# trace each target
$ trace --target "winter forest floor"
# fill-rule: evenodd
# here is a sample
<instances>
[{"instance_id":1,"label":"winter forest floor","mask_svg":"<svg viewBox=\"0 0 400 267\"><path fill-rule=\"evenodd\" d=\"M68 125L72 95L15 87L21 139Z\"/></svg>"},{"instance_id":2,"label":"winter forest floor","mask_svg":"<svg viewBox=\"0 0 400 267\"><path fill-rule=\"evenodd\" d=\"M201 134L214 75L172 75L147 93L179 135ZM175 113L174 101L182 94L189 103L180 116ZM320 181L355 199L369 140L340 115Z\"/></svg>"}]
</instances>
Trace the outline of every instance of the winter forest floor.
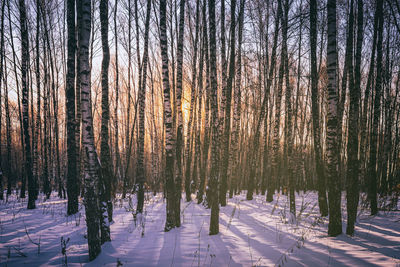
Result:
<instances>
[{"instance_id":1,"label":"winter forest floor","mask_svg":"<svg viewBox=\"0 0 400 267\"><path fill-rule=\"evenodd\" d=\"M24 264L32 266L59 266L65 264L66 259L69 266L221 266L376 266L400 266L400 212L381 212L375 217L368 216L368 211L360 207L355 237L349 237L344 234L334 238L326 237L328 218L321 218L318 213L317 195L312 192L298 194L296 199L297 209L296 221L290 216L287 197L283 195L275 194L273 203L267 203L264 196L258 195L251 201L245 201L245 193L228 200L228 205L220 210L220 235L208 236L210 210L193 202L187 203L182 200L181 209L182 226L169 232L163 232L165 220L165 202L161 194L154 196L148 193L143 215L135 220L131 208L136 206L134 197L130 200L117 199L114 204L114 221L111 227L112 241L103 245L102 252L96 260L88 263L87 241L85 237L86 226L84 209L81 203L78 215L66 216L67 202L53 194L51 198L45 201L42 195L37 202L37 210L26 210L26 200L10 199L8 203L0 202L0 266L20 266ZM345 232L345 201L343 196L342 206L343 220L343 229ZM62 236L66 241L66 257L62 253Z\"/></svg>"}]
</instances>

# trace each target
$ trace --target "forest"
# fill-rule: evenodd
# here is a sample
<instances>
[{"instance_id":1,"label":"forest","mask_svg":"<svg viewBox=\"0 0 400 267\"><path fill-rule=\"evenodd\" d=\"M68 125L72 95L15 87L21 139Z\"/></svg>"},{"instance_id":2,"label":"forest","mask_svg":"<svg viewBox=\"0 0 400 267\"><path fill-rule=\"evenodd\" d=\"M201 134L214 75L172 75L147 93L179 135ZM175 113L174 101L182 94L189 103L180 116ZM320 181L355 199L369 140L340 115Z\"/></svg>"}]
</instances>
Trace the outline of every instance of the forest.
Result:
<instances>
[{"instance_id":1,"label":"forest","mask_svg":"<svg viewBox=\"0 0 400 267\"><path fill-rule=\"evenodd\" d=\"M400 0L10 0L1 0L0 8L0 266L47 265L172 266L206 265L239 266L309 266L331 265L397 266L400 262Z\"/></svg>"}]
</instances>

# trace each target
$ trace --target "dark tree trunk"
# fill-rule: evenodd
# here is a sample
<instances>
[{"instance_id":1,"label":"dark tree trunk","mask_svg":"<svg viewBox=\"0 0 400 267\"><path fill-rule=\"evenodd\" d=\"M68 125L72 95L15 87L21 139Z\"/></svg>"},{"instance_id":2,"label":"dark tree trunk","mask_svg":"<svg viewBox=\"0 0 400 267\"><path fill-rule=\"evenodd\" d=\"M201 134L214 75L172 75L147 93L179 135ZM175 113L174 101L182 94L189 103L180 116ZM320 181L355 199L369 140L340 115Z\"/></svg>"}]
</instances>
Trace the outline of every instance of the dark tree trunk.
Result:
<instances>
[{"instance_id":1,"label":"dark tree trunk","mask_svg":"<svg viewBox=\"0 0 400 267\"><path fill-rule=\"evenodd\" d=\"M285 95L286 116L285 123L285 143L286 149L284 149L286 156L284 160L286 161L286 173L287 171L289 185L288 186L290 207L290 211L294 217L296 216L295 195L295 180L293 174L293 162L292 158L294 141L293 140L293 121L292 98L292 87L290 83L290 79L289 74L290 74L289 63L288 50L287 52L288 27L289 13L290 5L288 0L285 0L284 5L284 22L282 32L282 44L284 52L285 76L285 86L286 84Z\"/></svg>"},{"instance_id":2,"label":"dark tree trunk","mask_svg":"<svg viewBox=\"0 0 400 267\"><path fill-rule=\"evenodd\" d=\"M146 180L145 176L144 157L144 151L145 129L145 118L146 96L147 67L148 63L148 48L149 32L149 28L151 5L151 0L147 0L147 7L145 27L145 38L143 59L142 68L143 68L141 85L139 93L139 128L138 151L138 157L137 176L138 194L137 213L143 213L144 197L144 190L143 185Z\"/></svg>"},{"instance_id":3,"label":"dark tree trunk","mask_svg":"<svg viewBox=\"0 0 400 267\"><path fill-rule=\"evenodd\" d=\"M131 60L132 56L131 49L131 42L132 40L131 35L132 15L131 4L131 0L128 0L128 75L128 83L127 88L128 92L126 101L127 101L126 105L127 113L126 123L125 136L125 152L129 150L130 150L130 137L129 139L130 133L130 115L131 109L130 111L131 105ZM123 178L123 189L122 198L125 198L128 185L128 179L127 174L130 158L130 153L127 153L125 161L126 166L126 170L125 174ZM131 128L134 128L134 124L133 127Z\"/></svg>"},{"instance_id":4,"label":"dark tree trunk","mask_svg":"<svg viewBox=\"0 0 400 267\"><path fill-rule=\"evenodd\" d=\"M347 215L348 219L346 231L347 235L353 235L354 231L354 224L356 219L359 196L358 181L359 166L358 153L358 148L359 144L358 139L359 134L358 131L360 84L361 77L360 73L361 57L363 34L363 4L362 0L358 0L357 41L354 75L353 74L353 61L352 57L353 53L353 22L354 18L353 5L354 0L351 1L349 21L348 38L351 48L351 60L349 60L348 76L349 76L350 105L349 116L348 139L347 150L348 155L347 174L347 187L346 185L347 193L346 192L347 200Z\"/></svg>"},{"instance_id":5,"label":"dark tree trunk","mask_svg":"<svg viewBox=\"0 0 400 267\"><path fill-rule=\"evenodd\" d=\"M117 20L118 0L115 1L114 19L114 23L115 53L115 98L114 121L114 138L115 146L114 144L115 156L114 172L113 193L115 194L117 189L117 185L121 177L120 163L119 142L119 127L118 123L119 93L119 75L118 52L118 35ZM112 216L108 218L112 221Z\"/></svg>"},{"instance_id":6,"label":"dark tree trunk","mask_svg":"<svg viewBox=\"0 0 400 267\"><path fill-rule=\"evenodd\" d=\"M205 108L204 129L204 136L202 156L202 160L200 170L200 179L199 190L197 195L198 203L199 204L203 202L203 198L206 181L206 178L208 166L209 147L210 137L209 112L209 104L210 82L210 77L209 72L210 68L209 63L208 33L207 26L207 21L206 8L208 2L204 1L202 10L203 24L203 47L204 57L206 65L206 74L205 72L206 86L204 95L205 97L204 104ZM202 61L202 59L199 60Z\"/></svg>"},{"instance_id":7,"label":"dark tree trunk","mask_svg":"<svg viewBox=\"0 0 400 267\"><path fill-rule=\"evenodd\" d=\"M29 51L28 32L25 2L24 0L19 0L20 21L21 41L21 69L22 91L23 118L24 145L25 149L25 167L26 175L28 179L28 209L35 209L35 187L33 178L32 167L31 146L30 142L29 127L29 115L28 106L29 102L27 73L28 71Z\"/></svg>"},{"instance_id":8,"label":"dark tree trunk","mask_svg":"<svg viewBox=\"0 0 400 267\"><path fill-rule=\"evenodd\" d=\"M338 157L339 153L337 129L338 128L337 107L338 103L337 84L337 46L336 11L336 0L328 0L327 5L328 23L327 62L328 88L327 86L328 96L327 137L326 145L327 147L327 173L329 189L328 191L329 209L330 217L329 215L328 236L336 236L342 233L341 210L341 190L340 181L338 175Z\"/></svg>"},{"instance_id":9,"label":"dark tree trunk","mask_svg":"<svg viewBox=\"0 0 400 267\"><path fill-rule=\"evenodd\" d=\"M321 216L328 216L328 208L326 194L326 186L323 162L322 159L321 134L319 112L318 82L317 61L316 49L317 43L317 23L314 22L317 21L317 0L310 0L310 35L311 57L311 88L312 108L313 130L314 152L316 168L318 188L318 198L319 208Z\"/></svg>"},{"instance_id":10,"label":"dark tree trunk","mask_svg":"<svg viewBox=\"0 0 400 267\"><path fill-rule=\"evenodd\" d=\"M108 41L108 26L109 22L108 17L108 0L100 0L100 12L101 34L103 56L101 74L102 100L101 131L101 150L100 154L101 166L101 173L99 185L99 199L100 197L99 205L100 213L99 215L101 231L101 244L111 240L110 235L110 219L109 214L112 213L111 190L112 168L109 141L109 120L110 116L109 99L108 75L110 56Z\"/></svg>"},{"instance_id":11,"label":"dark tree trunk","mask_svg":"<svg viewBox=\"0 0 400 267\"><path fill-rule=\"evenodd\" d=\"M36 77L37 102L36 119L36 125L35 130L36 142L33 142L33 173L35 181L39 181L39 154L38 148L39 142L41 138L40 132L41 124L41 88L40 65L40 16L41 18L40 9L40 2L36 0L36 8L37 10L36 17L36 67L35 71ZM37 184L35 187L37 188Z\"/></svg>"},{"instance_id":12,"label":"dark tree trunk","mask_svg":"<svg viewBox=\"0 0 400 267\"><path fill-rule=\"evenodd\" d=\"M226 206L226 196L228 185L228 178L229 156L229 149L231 129L231 110L232 94L233 80L235 73L235 55L236 51L235 46L236 41L235 36L235 28L236 23L235 16L236 0L231 0L231 11L230 40L230 50L229 69L229 73L226 85L226 104L224 118L224 128L222 158L221 183L219 189L219 201L222 206Z\"/></svg>"},{"instance_id":13,"label":"dark tree trunk","mask_svg":"<svg viewBox=\"0 0 400 267\"><path fill-rule=\"evenodd\" d=\"M238 22L238 42L237 59L235 83L234 96L233 116L232 131L231 143L230 156L230 160L232 165L230 190L229 191L229 198L232 198L236 186L238 181L237 177L239 177L237 173L239 169L238 165L239 161L238 162L239 134L240 125L241 105L241 87L242 75L241 71L242 65L241 61L242 59L242 48L243 30L244 12L244 8L245 0L240 0L240 6Z\"/></svg>"},{"instance_id":14,"label":"dark tree trunk","mask_svg":"<svg viewBox=\"0 0 400 267\"><path fill-rule=\"evenodd\" d=\"M5 6L5 2L4 0L1 6L1 16L0 37L0 73L3 73L4 45L4 20ZM3 191L4 193L3 184L3 173L2 162L3 164L1 149L0 150L0 200L4 199ZM0 75L0 108L1 106L1 95L2 81L3 75ZM1 134L2 122L1 124L2 116L2 112L0 112L0 144L2 144L1 138Z\"/></svg>"},{"instance_id":15,"label":"dark tree trunk","mask_svg":"<svg viewBox=\"0 0 400 267\"><path fill-rule=\"evenodd\" d=\"M77 169L77 156L76 149L77 149L75 133L76 133L75 126L76 126L75 109L75 55L76 51L75 28L75 0L67 0L67 22L68 38L67 42L68 47L67 62L66 90L65 94L66 100L67 142L67 191L68 199L67 214L70 215L78 212L78 199L79 193L78 182L79 184Z\"/></svg>"},{"instance_id":16,"label":"dark tree trunk","mask_svg":"<svg viewBox=\"0 0 400 267\"><path fill-rule=\"evenodd\" d=\"M370 151L370 159L368 169L369 182L368 191L368 196L370 203L371 211L371 215L376 215L378 211L377 204L377 166L376 168L377 160L377 152L378 132L380 116L380 106L382 90L382 54L383 32L383 1L377 1L377 7L376 9L378 22L377 35L377 47L376 70L376 79L375 90L374 105L372 123L371 139L370 144L371 144Z\"/></svg>"},{"instance_id":17,"label":"dark tree trunk","mask_svg":"<svg viewBox=\"0 0 400 267\"><path fill-rule=\"evenodd\" d=\"M284 67L284 61L285 59L284 52L282 49L281 55L279 71L278 77L276 97L275 100L275 122L273 134L273 145L274 155L272 164L273 166L274 177L278 182L280 173L279 168L280 170L280 164L279 160L280 156L280 137L279 133L280 131L281 111L282 89L283 85ZM278 13L277 17L282 17L282 7L281 0L278 0L278 8L277 13ZM273 190L272 186L268 191Z\"/></svg>"},{"instance_id":18,"label":"dark tree trunk","mask_svg":"<svg viewBox=\"0 0 400 267\"><path fill-rule=\"evenodd\" d=\"M211 207L210 228L209 234L214 235L219 233L219 199L218 195L219 177L219 172L218 168L219 162L219 137L218 130L219 122L217 89L218 91L216 60L216 34L215 11L215 0L208 0L209 15L210 35L209 41L210 43L210 86L211 114L212 136L211 168L210 178L209 183L210 199L208 199Z\"/></svg>"},{"instance_id":19,"label":"dark tree trunk","mask_svg":"<svg viewBox=\"0 0 400 267\"><path fill-rule=\"evenodd\" d=\"M18 114L20 130L20 142L22 150L22 157L24 162L26 162L25 157L24 135L23 128L23 117L21 109L20 93L19 78L18 79L17 65L16 54L14 42L12 22L11 17L11 13L10 0L8 0L7 4L8 10L9 26L11 46L12 50L13 60L13 69L15 77L16 86L17 92L17 96ZM26 184L26 179L27 173L25 170L25 166L22 167L21 176L21 183L20 198L25 198ZM35 187L35 191L36 193L36 189Z\"/></svg>"},{"instance_id":20,"label":"dark tree trunk","mask_svg":"<svg viewBox=\"0 0 400 267\"><path fill-rule=\"evenodd\" d=\"M7 165L6 169L7 177L7 199L8 201L8 196L11 195L12 187L12 183L14 175L12 171L11 149L11 143L12 139L11 134L11 125L10 110L8 97L9 93L8 85L7 80L7 75L3 76L5 89L4 98L5 105L6 123L7 146ZM7 69L6 62L5 60L4 63L4 69Z\"/></svg>"}]
</instances>

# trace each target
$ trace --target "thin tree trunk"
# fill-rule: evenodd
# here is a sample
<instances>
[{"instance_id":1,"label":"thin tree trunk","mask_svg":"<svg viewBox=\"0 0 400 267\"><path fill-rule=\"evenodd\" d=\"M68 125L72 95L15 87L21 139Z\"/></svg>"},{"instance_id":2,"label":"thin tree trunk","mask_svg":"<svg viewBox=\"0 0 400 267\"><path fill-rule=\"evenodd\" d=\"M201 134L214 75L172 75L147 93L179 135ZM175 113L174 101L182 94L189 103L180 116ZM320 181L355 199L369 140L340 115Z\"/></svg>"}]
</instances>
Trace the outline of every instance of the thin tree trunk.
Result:
<instances>
[{"instance_id":1,"label":"thin tree trunk","mask_svg":"<svg viewBox=\"0 0 400 267\"><path fill-rule=\"evenodd\" d=\"M206 178L208 166L209 145L210 139L209 112L209 105L210 83L210 77L209 72L210 68L209 63L208 33L207 26L207 21L206 8L208 2L204 1L202 10L203 24L202 22L203 30L203 48L205 63L206 72L205 74L206 86L204 96L204 104L205 108L204 121L204 133L203 150L201 155L202 159L200 170L200 178L199 189L197 194L198 204L203 203L203 198L206 181ZM199 78L199 86L202 86L202 74ZM202 65L203 59L200 59Z\"/></svg>"},{"instance_id":2,"label":"thin tree trunk","mask_svg":"<svg viewBox=\"0 0 400 267\"><path fill-rule=\"evenodd\" d=\"M1 9L1 17L0 38L0 73L5 73L3 72L3 68L4 50L4 21L5 5L5 1L3 1ZM4 196L3 191L4 193L3 184L3 173L2 162L3 164L1 149L0 150L0 200L4 200ZM2 125L1 121L2 117L2 113L0 110L0 144L2 144L1 137L1 131ZM1 96L2 90L1 92L2 78L0 74L0 108L1 106ZM6 174L9 175L9 173Z\"/></svg>"},{"instance_id":3,"label":"thin tree trunk","mask_svg":"<svg viewBox=\"0 0 400 267\"><path fill-rule=\"evenodd\" d=\"M221 0L220 20L221 20L220 28L221 54L221 70L222 77L221 96L221 100L219 108L219 117L223 118L225 114L226 96L226 92L227 72L226 74L227 68L226 52L225 31L225 0ZM219 138L222 138L223 130L223 120L222 123L220 121L219 128Z\"/></svg>"},{"instance_id":4,"label":"thin tree trunk","mask_svg":"<svg viewBox=\"0 0 400 267\"><path fill-rule=\"evenodd\" d=\"M279 30L280 13L278 11L278 16L276 16L275 21L275 31L274 35L273 46L271 55L270 66L268 67L269 71L267 82L266 93L270 96L270 90L272 83L273 75L275 75L276 57L277 59L276 53ZM273 202L274 188L274 176L270 175L269 179L266 180L267 187L266 202ZM274 104L274 98L271 98L270 101L271 106L269 114L269 123L270 123L268 135L270 139L274 137L272 133L273 129L272 125L273 117L272 108ZM274 165L274 155L272 155L272 170L270 173L274 171L273 167ZM274 87L276 88L277 79L274 79L275 83ZM269 144L274 142L269 139ZM268 122L266 117L264 123ZM269 151L269 146L268 149Z\"/></svg>"},{"instance_id":5,"label":"thin tree trunk","mask_svg":"<svg viewBox=\"0 0 400 267\"><path fill-rule=\"evenodd\" d=\"M117 16L118 0L115 1L114 19L114 23L115 53L115 98L114 121L114 136L115 148L114 181L114 189L113 191L115 195L117 188L117 184L121 177L120 168L120 164L119 141L119 130L118 119L119 97L119 74L118 51L118 39ZM108 218L112 221L112 216Z\"/></svg>"},{"instance_id":6,"label":"thin tree trunk","mask_svg":"<svg viewBox=\"0 0 400 267\"><path fill-rule=\"evenodd\" d=\"M226 195L228 187L228 180L229 154L229 145L231 130L231 111L232 93L233 81L235 73L235 55L236 51L235 46L236 41L235 36L235 25L236 23L235 16L236 0L231 0L231 11L230 40L230 51L229 68L229 72L228 79L226 85L226 104L224 118L224 128L222 158L221 181L219 195L219 201L222 206L226 206Z\"/></svg>"},{"instance_id":7,"label":"thin tree trunk","mask_svg":"<svg viewBox=\"0 0 400 267\"><path fill-rule=\"evenodd\" d=\"M99 205L100 212L99 214L101 233L101 242L102 244L111 240L110 235L110 219L109 214L112 214L111 191L112 168L109 141L109 120L110 116L109 99L108 75L110 56L108 41L108 26L109 22L108 17L108 0L100 0L100 12L101 34L102 48L103 54L101 74L102 99L101 130L101 150L100 154L101 166L101 179L99 183L99 199L100 197Z\"/></svg>"},{"instance_id":8,"label":"thin tree trunk","mask_svg":"<svg viewBox=\"0 0 400 267\"><path fill-rule=\"evenodd\" d=\"M176 195L175 200L175 218L176 226L180 227L181 224L180 219L180 205L182 186L182 177L183 173L182 168L182 152L184 151L183 134L183 122L182 109L183 77L183 73L182 69L183 63L183 50L184 32L185 10L185 0L180 0L179 31L177 46L177 66L176 89L176 102L177 116L176 151L176 163L177 169L176 171L175 190Z\"/></svg>"},{"instance_id":9,"label":"thin tree trunk","mask_svg":"<svg viewBox=\"0 0 400 267\"><path fill-rule=\"evenodd\" d=\"M75 77L76 75L75 84L75 101L76 106L75 131L76 153L76 164L77 172L76 170L77 180L77 196L79 196L80 192L84 195L84 179L82 179L83 175L83 170L84 168L82 164L82 158L84 157L82 148L81 144L82 140L82 134L81 128L82 122L81 99L81 87L80 64L80 48L79 44L80 36L80 29L82 22L82 14L77 12L76 17L76 34L75 32L76 40L76 50L75 52L76 56L76 60L75 65L76 63ZM76 10L80 4L76 0Z\"/></svg>"},{"instance_id":10,"label":"thin tree trunk","mask_svg":"<svg viewBox=\"0 0 400 267\"><path fill-rule=\"evenodd\" d=\"M21 144L23 161L26 162L25 155L24 137L23 126L23 116L21 111L20 90L18 74L17 70L17 66L16 53L14 44L14 40L12 27L10 7L10 0L8 0L7 4L8 10L9 25L10 37L12 51L13 59L13 68L14 72L17 91L18 114L19 119L20 133L20 140ZM25 166L23 166L23 168L21 172L21 183L20 198L25 198L26 179L27 173L25 170Z\"/></svg>"},{"instance_id":11,"label":"thin tree trunk","mask_svg":"<svg viewBox=\"0 0 400 267\"><path fill-rule=\"evenodd\" d=\"M131 0L128 0L128 75L128 83L127 90L128 90L126 98L127 104L126 102L127 108L126 128L125 137L125 154L128 149L129 149L130 145L129 130L130 132L130 121L131 93L131 60L132 56L131 49L131 26L132 22L131 7ZM122 198L125 198L128 185L128 178L126 174L123 178L123 191ZM126 159L126 166L129 166L130 156L129 154L129 158L127 154Z\"/></svg>"},{"instance_id":12,"label":"thin tree trunk","mask_svg":"<svg viewBox=\"0 0 400 267\"><path fill-rule=\"evenodd\" d=\"M365 176L368 172L368 160L367 156L368 146L368 138L367 134L368 124L367 117L368 119L369 105L371 91L373 84L373 80L375 68L375 58L377 41L378 19L378 14L379 13L375 12L374 19L374 26L372 46L372 50L371 54L369 70L367 80L366 87L364 95L363 106L361 114L360 129L361 134L360 145L360 168L361 176ZM371 99L371 108L373 103Z\"/></svg>"},{"instance_id":13,"label":"thin tree trunk","mask_svg":"<svg viewBox=\"0 0 400 267\"><path fill-rule=\"evenodd\" d=\"M49 118L49 102L50 98L49 81L49 68L47 59L48 47L43 45L44 68L44 84L43 89L44 93L43 114L44 112L43 129L43 173L42 177L43 191L46 195L48 193L50 184L49 181L49 158L50 148L49 150L50 142L50 130L49 123L50 125ZM45 42L45 38L43 41Z\"/></svg>"},{"instance_id":14,"label":"thin tree trunk","mask_svg":"<svg viewBox=\"0 0 400 267\"><path fill-rule=\"evenodd\" d=\"M145 118L146 96L146 87L148 60L148 52L149 32L149 28L151 5L151 0L147 0L147 5L146 17L145 26L145 38L143 58L142 67L142 77L141 86L139 89L139 127L138 150L138 157L137 176L138 194L137 213L143 213L144 197L144 190L143 185L146 180L145 176L144 157L144 151L145 129Z\"/></svg>"},{"instance_id":15,"label":"thin tree trunk","mask_svg":"<svg viewBox=\"0 0 400 267\"><path fill-rule=\"evenodd\" d=\"M368 189L368 196L370 203L371 211L371 215L376 215L378 211L377 204L377 166L376 168L377 160L377 148L380 113L381 112L380 108L382 85L382 54L383 32L383 1L377 1L377 10L376 8L378 22L377 35L378 33L377 40L376 77L375 92L374 105L372 121L372 128L371 137L370 145L371 143L370 152L370 159L368 167L369 184Z\"/></svg>"},{"instance_id":16,"label":"thin tree trunk","mask_svg":"<svg viewBox=\"0 0 400 267\"><path fill-rule=\"evenodd\" d=\"M25 0L19 0L20 23L21 39L21 69L22 91L23 118L24 145L25 149L25 169L28 180L28 209L35 209L35 188L33 180L32 165L31 148L29 130L29 115L28 104L29 106L28 83L27 78L29 55L28 30L26 19L27 21L26 15Z\"/></svg>"},{"instance_id":17,"label":"thin tree trunk","mask_svg":"<svg viewBox=\"0 0 400 267\"><path fill-rule=\"evenodd\" d=\"M293 148L294 144L293 137L293 121L292 98L292 89L289 77L290 73L289 64L289 60L287 48L287 37L289 14L290 5L288 0L285 0L284 7L284 23L282 32L283 42L283 48L285 51L284 55L285 57L284 61L286 74L285 77L285 83L286 87L285 91L286 105L285 133L286 143L285 141L286 147L285 151L286 155L284 160L287 162L286 167L289 183L289 189L290 211L294 217L296 216L295 195L295 181L293 171Z\"/></svg>"},{"instance_id":18,"label":"thin tree trunk","mask_svg":"<svg viewBox=\"0 0 400 267\"><path fill-rule=\"evenodd\" d=\"M196 7L195 30L195 35L193 55L192 70L191 92L190 109L189 114L189 118L187 130L187 135L185 155L186 164L185 169L185 186L186 200L187 202L191 201L191 187L194 183L193 177L190 176L190 170L192 159L192 155L190 147L190 142L192 134L192 123L194 115L194 106L196 102L196 86L197 70L196 66L197 62L197 54L199 38L199 31L200 9L200 0L196 0ZM195 134L198 136L198 132L196 130ZM199 96L199 102L201 102L201 98ZM203 85L199 85L199 87ZM196 153L198 156L200 155ZM199 63L202 64L202 62Z\"/></svg>"},{"instance_id":19,"label":"thin tree trunk","mask_svg":"<svg viewBox=\"0 0 400 267\"><path fill-rule=\"evenodd\" d=\"M278 177L280 173L279 168L280 170L280 164L279 160L280 156L280 124L281 110L282 90L283 85L284 67L284 60L285 58L284 51L282 48L281 56L281 60L279 69L277 89L275 101L275 122L273 136L273 145L274 155L272 164L273 166L274 178L278 181ZM278 12L278 17L282 17L282 7L281 0L278 0L278 7L277 14Z\"/></svg>"},{"instance_id":20,"label":"thin tree trunk","mask_svg":"<svg viewBox=\"0 0 400 267\"><path fill-rule=\"evenodd\" d=\"M7 169L6 167L7 175L7 202L8 200L8 196L11 195L12 187L12 183L14 176L13 171L12 173L11 148L11 144L12 140L11 133L11 123L10 112L8 95L9 93L7 78L7 75L4 75L5 72L3 72L3 79L5 88L5 92L4 94L5 96L4 100L5 104L6 124L7 147ZM4 70L8 69L7 68L6 64L6 60L4 60ZM4 49L3 51L3 57L4 55Z\"/></svg>"}]
</instances>

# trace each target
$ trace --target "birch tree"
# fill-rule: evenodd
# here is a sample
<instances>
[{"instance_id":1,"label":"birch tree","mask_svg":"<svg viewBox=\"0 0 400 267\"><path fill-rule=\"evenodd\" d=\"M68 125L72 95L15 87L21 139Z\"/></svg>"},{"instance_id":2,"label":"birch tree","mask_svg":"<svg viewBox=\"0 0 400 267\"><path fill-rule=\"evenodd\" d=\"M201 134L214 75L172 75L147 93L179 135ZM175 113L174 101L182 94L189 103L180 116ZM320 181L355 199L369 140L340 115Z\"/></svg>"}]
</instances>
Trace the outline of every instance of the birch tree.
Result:
<instances>
[{"instance_id":1,"label":"birch tree","mask_svg":"<svg viewBox=\"0 0 400 267\"><path fill-rule=\"evenodd\" d=\"M377 204L377 171L376 167L377 163L377 157L378 133L380 116L381 108L380 108L382 85L382 54L383 32L383 1L377 1L376 7L377 19L378 23L377 34L377 41L376 72L375 95L373 105L373 111L372 124L370 145L370 158L368 168L369 183L368 190L368 196L370 203L371 215L375 215L378 211Z\"/></svg>"},{"instance_id":2,"label":"birch tree","mask_svg":"<svg viewBox=\"0 0 400 267\"><path fill-rule=\"evenodd\" d=\"M24 140L25 156L25 167L26 175L28 179L28 209L35 209L35 189L34 185L32 167L31 146L30 142L29 109L28 78L28 72L29 50L28 30L27 21L26 11L25 0L19 0L20 29L21 35L21 77L22 85L23 125Z\"/></svg>"},{"instance_id":3,"label":"birch tree","mask_svg":"<svg viewBox=\"0 0 400 267\"><path fill-rule=\"evenodd\" d=\"M199 38L199 34L200 8L200 0L196 0L195 31L194 47L193 51L192 72L191 91L190 104L189 119L187 129L187 136L185 152L185 159L186 163L185 170L185 186L186 200L187 202L191 201L191 187L194 182L193 177L191 177L190 172L191 164L192 160L190 147L192 131L192 123L194 115L195 110L194 109L196 98L196 90L197 68L197 59ZM201 97L199 95L199 110L201 110L200 106L201 101ZM201 85L199 81L199 87L202 87L202 83ZM196 144L200 145L197 140ZM200 64L204 64L201 61ZM198 135L197 131L195 135ZM198 156L200 154L196 153ZM198 170L193 170L194 172ZM202 75L202 73L199 74Z\"/></svg>"},{"instance_id":4,"label":"birch tree","mask_svg":"<svg viewBox=\"0 0 400 267\"><path fill-rule=\"evenodd\" d=\"M212 137L211 165L211 169L209 183L210 197L209 201L211 208L210 226L209 233L211 235L219 234L219 194L218 190L219 182L219 172L218 168L219 160L219 135L218 128L219 124L218 103L218 97L217 93L218 89L217 79L216 56L216 34L215 11L215 0L208 0L209 27L210 27L209 35L210 53L210 91L211 113Z\"/></svg>"},{"instance_id":5,"label":"birch tree","mask_svg":"<svg viewBox=\"0 0 400 267\"><path fill-rule=\"evenodd\" d=\"M361 81L361 75L360 71L361 65L361 58L363 38L363 12L364 14L363 5L363 0L357 0L357 26L356 49L355 58L354 79L353 81L352 68L352 64L349 68L349 73L350 81L349 86L350 96L349 125L348 132L349 130L347 150L348 155L347 174L347 214L348 221L347 223L346 234L353 235L354 231L354 224L356 219L358 202L359 202L359 189L358 185L359 181L359 161L358 157L359 137L358 127L353 127L359 124L359 105L361 93L360 85ZM349 24L353 21L353 0L351 2ZM349 34L352 30L352 27L349 27ZM348 35L351 38L352 33Z\"/></svg>"},{"instance_id":6,"label":"birch tree","mask_svg":"<svg viewBox=\"0 0 400 267\"><path fill-rule=\"evenodd\" d=\"M182 105L183 83L183 69L182 71L183 63L183 52L184 32L185 10L185 0L180 0L179 30L178 37L177 48L177 52L176 91L176 101L175 105L177 109L177 122L176 145L176 164L177 168L176 173L176 193L175 202L176 200L175 209L175 216L176 226L179 227L181 223L180 222L180 205L182 186L182 177L183 173L182 166L182 153L184 149L183 136L183 124Z\"/></svg>"},{"instance_id":7,"label":"birch tree","mask_svg":"<svg viewBox=\"0 0 400 267\"><path fill-rule=\"evenodd\" d=\"M143 70L141 84L139 90L139 127L138 150L138 157L137 176L138 190L138 194L137 213L143 213L144 197L144 190L143 185L145 181L144 154L145 127L145 118L146 96L146 88L148 60L149 33L149 29L151 6L151 0L148 0L147 3L145 27L144 46L142 69Z\"/></svg>"},{"instance_id":8,"label":"birch tree","mask_svg":"<svg viewBox=\"0 0 400 267\"><path fill-rule=\"evenodd\" d=\"M337 34L336 17L336 0L328 0L327 5L327 17L328 28L327 51L327 65L328 85L327 89L328 95L327 133L326 148L327 171L329 190L328 189L329 208L330 217L329 215L328 236L336 236L342 233L341 210L341 194L340 181L338 175L338 156L339 152L337 130L338 126L337 111L338 100L337 87L337 42L336 38Z\"/></svg>"},{"instance_id":9,"label":"birch tree","mask_svg":"<svg viewBox=\"0 0 400 267\"><path fill-rule=\"evenodd\" d=\"M101 251L101 247L99 213L98 200L100 173L100 168L98 156L95 148L93 128L93 120L91 108L90 89L90 80L89 55L89 40L91 29L91 0L82 0L77 7L77 11L82 18L79 34L80 82L81 94L82 126L83 145L85 153L85 180L84 178L85 193L84 202L85 206L87 229L87 236L89 252L89 260L94 260Z\"/></svg>"},{"instance_id":10,"label":"birch tree","mask_svg":"<svg viewBox=\"0 0 400 267\"><path fill-rule=\"evenodd\" d=\"M111 191L112 168L111 163L111 159L109 143L109 120L110 116L108 75L110 56L108 41L108 26L109 22L108 17L108 0L101 0L100 3L101 38L103 55L101 74L102 99L101 132L101 150L100 154L101 166L101 173L99 185L100 211L101 233L101 244L111 240L110 235L110 214L112 214Z\"/></svg>"},{"instance_id":11,"label":"birch tree","mask_svg":"<svg viewBox=\"0 0 400 267\"><path fill-rule=\"evenodd\" d=\"M172 123L172 118L171 101L169 77L168 62L168 43L166 27L166 8L167 0L160 0L160 14L159 18L160 28L160 43L162 62L162 72L163 92L164 100L163 104L164 110L165 140L165 155L166 159L165 166L165 175L166 197L167 201L166 206L166 218L165 231L168 231L177 226L175 219L175 194L174 167L174 157L173 153L174 143L174 137Z\"/></svg>"},{"instance_id":12,"label":"birch tree","mask_svg":"<svg viewBox=\"0 0 400 267\"><path fill-rule=\"evenodd\" d=\"M67 187L68 201L67 214L71 215L78 212L78 199L79 191L78 186L77 157L76 149L77 149L75 133L76 120L75 115L75 72L76 42L75 23L75 0L67 0L67 32L68 38L67 42L68 47L67 62L66 90L65 94L66 100L66 110L67 132Z\"/></svg>"},{"instance_id":13,"label":"birch tree","mask_svg":"<svg viewBox=\"0 0 400 267\"><path fill-rule=\"evenodd\" d=\"M233 81L235 73L235 56L236 50L235 46L236 42L235 36L236 32L235 27L236 23L235 16L236 0L231 0L231 13L230 36L230 49L229 68L229 72L227 81L226 86L226 105L224 117L224 128L222 158L221 183L219 189L219 201L222 206L226 206L226 195L228 187L228 178L229 154L229 150L231 130L231 111L232 93Z\"/></svg>"},{"instance_id":14,"label":"birch tree","mask_svg":"<svg viewBox=\"0 0 400 267\"><path fill-rule=\"evenodd\" d=\"M318 200L319 208L321 216L328 216L328 208L326 194L326 185L325 176L323 163L322 158L321 136L320 121L319 101L318 92L318 82L317 59L317 23L315 23L317 20L317 0L310 0L310 42L311 64L311 97L312 115L312 119L314 150L314 156L316 169L318 189Z\"/></svg>"}]
</instances>

